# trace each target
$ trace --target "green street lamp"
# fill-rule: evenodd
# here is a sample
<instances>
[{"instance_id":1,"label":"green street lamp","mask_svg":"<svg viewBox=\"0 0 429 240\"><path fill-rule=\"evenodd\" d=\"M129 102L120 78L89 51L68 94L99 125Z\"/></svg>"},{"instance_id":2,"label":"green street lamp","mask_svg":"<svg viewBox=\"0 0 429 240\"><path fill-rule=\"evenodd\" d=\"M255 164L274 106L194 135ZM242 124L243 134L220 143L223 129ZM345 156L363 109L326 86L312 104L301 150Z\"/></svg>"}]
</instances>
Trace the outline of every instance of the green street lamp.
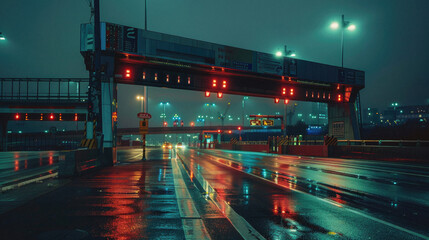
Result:
<instances>
[{"instance_id":1,"label":"green street lamp","mask_svg":"<svg viewBox=\"0 0 429 240\"><path fill-rule=\"evenodd\" d=\"M163 127L167 126L166 125L166 117L165 110L165 106L169 105L169 102L160 102L160 105L163 106L163 113L161 117L163 118Z\"/></svg>"},{"instance_id":2,"label":"green street lamp","mask_svg":"<svg viewBox=\"0 0 429 240\"><path fill-rule=\"evenodd\" d=\"M341 65L342 69L344 66L343 62L344 56L344 32L346 29L350 31L352 31L356 30L356 26L355 25L350 23L350 21L345 21L344 19L344 15L343 13L341 23L335 22L331 23L330 28L334 30L336 30L339 28L341 28Z\"/></svg>"}]
</instances>

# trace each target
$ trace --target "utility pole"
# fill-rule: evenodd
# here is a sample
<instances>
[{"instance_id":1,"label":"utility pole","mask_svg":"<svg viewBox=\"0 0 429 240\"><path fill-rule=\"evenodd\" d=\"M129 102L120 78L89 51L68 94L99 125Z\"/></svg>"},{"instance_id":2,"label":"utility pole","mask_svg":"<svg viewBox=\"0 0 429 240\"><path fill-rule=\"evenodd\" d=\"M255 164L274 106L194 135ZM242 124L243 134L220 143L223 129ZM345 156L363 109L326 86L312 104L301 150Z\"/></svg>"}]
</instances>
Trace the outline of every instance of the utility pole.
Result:
<instances>
[{"instance_id":1,"label":"utility pole","mask_svg":"<svg viewBox=\"0 0 429 240\"><path fill-rule=\"evenodd\" d=\"M91 57L91 64L89 78L88 101L87 137L89 139L96 139L100 141L99 144L101 150L103 145L102 128L101 91L101 58L100 15L99 0L94 0L94 5L92 9L91 7L91 12L94 16L94 37L95 47L93 52L90 57ZM96 122L96 126L93 125L94 121ZM97 134L94 137L94 131ZM100 136L99 140L96 136Z\"/></svg>"}]
</instances>

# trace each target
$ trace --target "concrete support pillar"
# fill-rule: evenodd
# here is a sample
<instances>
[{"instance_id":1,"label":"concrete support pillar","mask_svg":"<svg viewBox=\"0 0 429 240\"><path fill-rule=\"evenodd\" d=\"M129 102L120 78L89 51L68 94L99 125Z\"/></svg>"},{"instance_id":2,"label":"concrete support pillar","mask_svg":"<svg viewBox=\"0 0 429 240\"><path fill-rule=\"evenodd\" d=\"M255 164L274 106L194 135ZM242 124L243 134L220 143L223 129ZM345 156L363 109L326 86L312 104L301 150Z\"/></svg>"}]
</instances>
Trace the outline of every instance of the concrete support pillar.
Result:
<instances>
[{"instance_id":1,"label":"concrete support pillar","mask_svg":"<svg viewBox=\"0 0 429 240\"><path fill-rule=\"evenodd\" d=\"M356 106L355 102L350 102L348 103L328 103L328 117L329 131L329 135L336 137L341 140L360 140L360 132L357 115Z\"/></svg>"},{"instance_id":2,"label":"concrete support pillar","mask_svg":"<svg viewBox=\"0 0 429 240\"><path fill-rule=\"evenodd\" d=\"M117 94L117 84L115 83L113 78L109 78L101 83L101 95L102 117L102 131L103 135L102 142L99 146L102 146L103 156L102 165L107 166L111 166L115 164L117 160L116 151L116 145L117 115L117 102L116 98Z\"/></svg>"},{"instance_id":3,"label":"concrete support pillar","mask_svg":"<svg viewBox=\"0 0 429 240\"><path fill-rule=\"evenodd\" d=\"M8 140L7 133L7 128L8 120L4 119L0 120L0 151L7 151L7 144Z\"/></svg>"}]
</instances>

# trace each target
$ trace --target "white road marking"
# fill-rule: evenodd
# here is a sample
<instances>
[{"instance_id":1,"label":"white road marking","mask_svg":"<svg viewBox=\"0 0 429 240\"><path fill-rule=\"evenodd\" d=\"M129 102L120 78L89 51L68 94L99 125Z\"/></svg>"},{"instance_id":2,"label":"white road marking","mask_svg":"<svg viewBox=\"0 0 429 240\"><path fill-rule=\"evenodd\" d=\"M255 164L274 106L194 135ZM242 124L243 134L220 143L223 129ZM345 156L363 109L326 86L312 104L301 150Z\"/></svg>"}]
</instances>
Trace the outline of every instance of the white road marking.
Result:
<instances>
[{"instance_id":1,"label":"white road marking","mask_svg":"<svg viewBox=\"0 0 429 240\"><path fill-rule=\"evenodd\" d=\"M262 235L247 222L244 218L234 211L226 201L220 201L213 195L218 193L215 190L204 178L198 170L194 167L194 176L199 182L205 191L207 195L225 216L244 239L266 239Z\"/></svg>"},{"instance_id":2,"label":"white road marking","mask_svg":"<svg viewBox=\"0 0 429 240\"><path fill-rule=\"evenodd\" d=\"M179 212L182 219L182 224L186 240L187 239L211 239L199 214L195 206L191 196L187 188L177 162L177 158L171 158L171 162L173 171L173 178L175 189L177 203L179 208Z\"/></svg>"}]
</instances>

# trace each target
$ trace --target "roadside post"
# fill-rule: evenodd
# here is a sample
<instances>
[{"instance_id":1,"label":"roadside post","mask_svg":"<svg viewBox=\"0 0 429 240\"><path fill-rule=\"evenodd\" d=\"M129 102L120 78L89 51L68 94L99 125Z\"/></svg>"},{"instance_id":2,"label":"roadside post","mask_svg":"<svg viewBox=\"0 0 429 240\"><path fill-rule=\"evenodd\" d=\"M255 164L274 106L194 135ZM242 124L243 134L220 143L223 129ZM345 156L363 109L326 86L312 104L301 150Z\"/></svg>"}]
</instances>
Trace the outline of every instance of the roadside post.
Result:
<instances>
[{"instance_id":1,"label":"roadside post","mask_svg":"<svg viewBox=\"0 0 429 240\"><path fill-rule=\"evenodd\" d=\"M139 131L142 136L142 160L145 161L146 159L146 135L148 132L148 122L151 117L151 116L149 113L141 112L137 114L137 117L141 119L139 122Z\"/></svg>"}]
</instances>

